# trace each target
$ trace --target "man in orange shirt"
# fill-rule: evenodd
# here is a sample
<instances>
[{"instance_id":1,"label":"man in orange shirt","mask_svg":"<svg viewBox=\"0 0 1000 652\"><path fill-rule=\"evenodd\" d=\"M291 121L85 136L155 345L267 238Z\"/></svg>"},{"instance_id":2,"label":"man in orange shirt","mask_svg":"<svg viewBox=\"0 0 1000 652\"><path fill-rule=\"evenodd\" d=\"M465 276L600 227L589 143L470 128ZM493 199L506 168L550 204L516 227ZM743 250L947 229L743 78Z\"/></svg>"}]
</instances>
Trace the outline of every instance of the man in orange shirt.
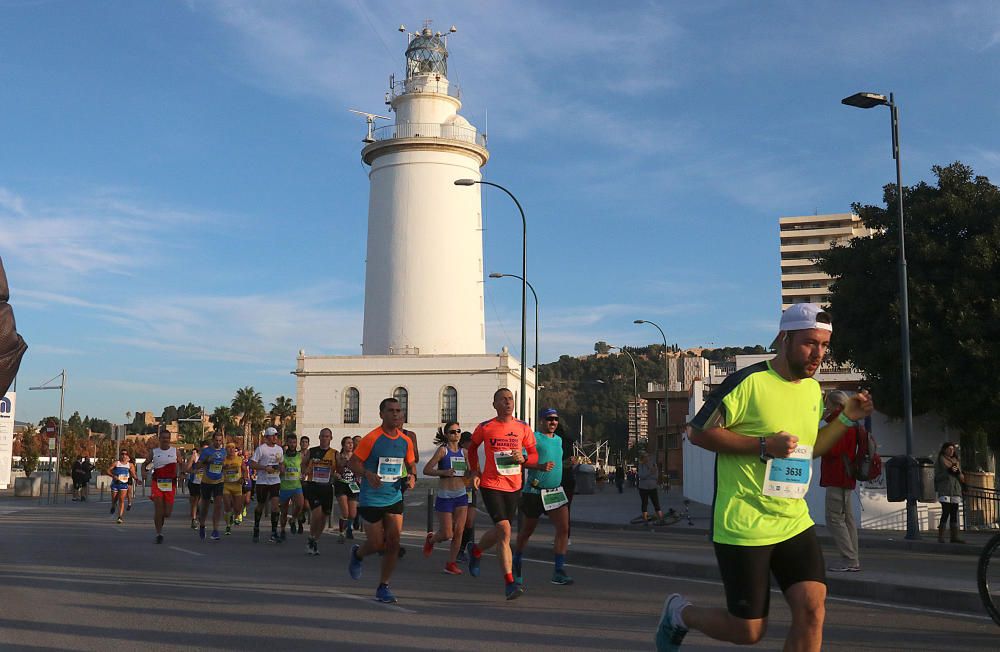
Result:
<instances>
[{"instance_id":1,"label":"man in orange shirt","mask_svg":"<svg viewBox=\"0 0 1000 652\"><path fill-rule=\"evenodd\" d=\"M479 488L483 503L495 525L482 536L478 545L470 542L468 551L470 576L479 577L481 553L496 545L498 558L504 574L506 599L511 600L520 596L524 590L523 584L516 582L512 573L512 555L510 547L511 521L515 517L522 486L522 463L536 464L538 459L534 431L524 422L513 418L514 398L510 389L502 388L494 393L493 406L497 413L495 418L480 424L474 431L468 453L468 462L475 487ZM483 470L479 469L478 448L480 444L484 445L485 464ZM527 460L522 452L527 451Z\"/></svg>"}]
</instances>

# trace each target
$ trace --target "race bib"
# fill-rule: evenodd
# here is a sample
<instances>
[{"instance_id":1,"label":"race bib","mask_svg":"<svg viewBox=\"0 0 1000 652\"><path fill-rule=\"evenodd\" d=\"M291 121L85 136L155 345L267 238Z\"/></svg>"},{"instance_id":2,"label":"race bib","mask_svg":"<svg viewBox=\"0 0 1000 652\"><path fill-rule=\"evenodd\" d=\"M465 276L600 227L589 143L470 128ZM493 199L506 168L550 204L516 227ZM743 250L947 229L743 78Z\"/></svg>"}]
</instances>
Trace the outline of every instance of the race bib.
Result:
<instances>
[{"instance_id":1,"label":"race bib","mask_svg":"<svg viewBox=\"0 0 1000 652\"><path fill-rule=\"evenodd\" d=\"M196 482L199 483L204 479L204 473L203 469L199 469L195 474Z\"/></svg>"},{"instance_id":2,"label":"race bib","mask_svg":"<svg viewBox=\"0 0 1000 652\"><path fill-rule=\"evenodd\" d=\"M116 476L118 482L124 484L128 482L130 476L127 474L120 474Z\"/></svg>"},{"instance_id":3,"label":"race bib","mask_svg":"<svg viewBox=\"0 0 1000 652\"><path fill-rule=\"evenodd\" d=\"M454 477L464 477L468 469L468 464L466 460L463 456L456 456L451 458L451 467L454 472Z\"/></svg>"},{"instance_id":4,"label":"race bib","mask_svg":"<svg viewBox=\"0 0 1000 652\"><path fill-rule=\"evenodd\" d=\"M515 460L513 451L494 451L494 459L498 474L505 476L513 476L520 475L522 471L521 464Z\"/></svg>"},{"instance_id":5,"label":"race bib","mask_svg":"<svg viewBox=\"0 0 1000 652\"><path fill-rule=\"evenodd\" d=\"M401 478L403 474L403 458L397 457L380 457L379 460L377 474L382 481L387 482L392 482Z\"/></svg>"},{"instance_id":6,"label":"race bib","mask_svg":"<svg viewBox=\"0 0 1000 652\"><path fill-rule=\"evenodd\" d=\"M804 498L808 490L811 477L812 463L812 446L801 445L787 458L777 458L769 460L766 465L763 491L763 495L782 498L800 499Z\"/></svg>"},{"instance_id":7,"label":"race bib","mask_svg":"<svg viewBox=\"0 0 1000 652\"><path fill-rule=\"evenodd\" d=\"M169 492L173 491L173 482L168 479L166 480L158 479L156 485L160 492Z\"/></svg>"},{"instance_id":8,"label":"race bib","mask_svg":"<svg viewBox=\"0 0 1000 652\"><path fill-rule=\"evenodd\" d=\"M241 478L241 474L239 469L226 469L224 476L225 482L232 483L239 482Z\"/></svg>"},{"instance_id":9,"label":"race bib","mask_svg":"<svg viewBox=\"0 0 1000 652\"><path fill-rule=\"evenodd\" d=\"M312 466L312 481L321 484L329 484L331 477L331 468L328 466Z\"/></svg>"},{"instance_id":10,"label":"race bib","mask_svg":"<svg viewBox=\"0 0 1000 652\"><path fill-rule=\"evenodd\" d=\"M293 470L287 469L282 478L289 481L299 480L300 476L300 471L297 469Z\"/></svg>"},{"instance_id":11,"label":"race bib","mask_svg":"<svg viewBox=\"0 0 1000 652\"><path fill-rule=\"evenodd\" d=\"M352 481L348 483L348 487L351 492L355 494L360 493L360 488L359 486L356 482Z\"/></svg>"},{"instance_id":12,"label":"race bib","mask_svg":"<svg viewBox=\"0 0 1000 652\"><path fill-rule=\"evenodd\" d=\"M541 489L540 493L544 510L549 511L556 509L568 503L568 499L563 488L561 486L554 489Z\"/></svg>"},{"instance_id":13,"label":"race bib","mask_svg":"<svg viewBox=\"0 0 1000 652\"><path fill-rule=\"evenodd\" d=\"M219 475L222 471L222 463L213 463L209 465L208 472L213 475Z\"/></svg>"}]
</instances>

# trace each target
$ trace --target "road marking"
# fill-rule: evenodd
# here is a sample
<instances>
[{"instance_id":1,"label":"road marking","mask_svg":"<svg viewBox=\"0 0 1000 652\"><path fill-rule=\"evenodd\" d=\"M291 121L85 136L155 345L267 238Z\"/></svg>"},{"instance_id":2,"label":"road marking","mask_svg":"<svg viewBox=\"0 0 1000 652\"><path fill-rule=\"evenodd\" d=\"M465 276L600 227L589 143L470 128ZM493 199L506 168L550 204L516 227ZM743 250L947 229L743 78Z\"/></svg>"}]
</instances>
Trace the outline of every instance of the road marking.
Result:
<instances>
[{"instance_id":1,"label":"road marking","mask_svg":"<svg viewBox=\"0 0 1000 652\"><path fill-rule=\"evenodd\" d=\"M195 556L204 556L204 554L175 546L168 546L168 548L174 550Z\"/></svg>"},{"instance_id":2,"label":"road marking","mask_svg":"<svg viewBox=\"0 0 1000 652\"><path fill-rule=\"evenodd\" d=\"M961 617L975 620L992 621L989 616L905 605L828 595L826 599L846 603L895 609L937 615ZM567 564L571 567L604 572L631 575L659 579L666 579L718 586L723 586L721 581L682 577L670 575L647 573L614 569L601 568L576 564ZM551 565L551 561L532 559L525 557L524 561L542 564ZM771 593L781 594L780 588L772 588Z\"/></svg>"},{"instance_id":3,"label":"road marking","mask_svg":"<svg viewBox=\"0 0 1000 652\"><path fill-rule=\"evenodd\" d=\"M407 609L396 604L388 604L375 601L374 598L368 598L348 593L332 590L328 590L329 593L337 596L363 602L376 604L382 607L404 613L414 614L419 613L413 610Z\"/></svg>"}]
</instances>

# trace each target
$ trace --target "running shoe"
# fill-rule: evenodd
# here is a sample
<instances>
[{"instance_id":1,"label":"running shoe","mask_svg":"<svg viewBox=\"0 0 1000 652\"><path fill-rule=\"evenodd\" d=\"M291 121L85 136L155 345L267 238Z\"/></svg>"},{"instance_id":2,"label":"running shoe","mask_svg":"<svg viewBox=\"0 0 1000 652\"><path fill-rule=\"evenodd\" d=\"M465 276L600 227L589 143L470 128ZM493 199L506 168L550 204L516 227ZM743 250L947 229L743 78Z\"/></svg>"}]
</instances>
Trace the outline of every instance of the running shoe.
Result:
<instances>
[{"instance_id":1,"label":"running shoe","mask_svg":"<svg viewBox=\"0 0 1000 652\"><path fill-rule=\"evenodd\" d=\"M564 569L560 568L554 570L551 580L551 584L562 585L570 585L574 583L574 580L566 573Z\"/></svg>"},{"instance_id":2,"label":"running shoe","mask_svg":"<svg viewBox=\"0 0 1000 652\"><path fill-rule=\"evenodd\" d=\"M356 580L360 579L362 572L362 560L358 558L356 554L360 548L358 544L353 545L351 550L348 568L349 574L352 579Z\"/></svg>"},{"instance_id":3,"label":"running shoe","mask_svg":"<svg viewBox=\"0 0 1000 652\"><path fill-rule=\"evenodd\" d=\"M211 534L211 540L215 541L219 541L221 537L218 531L219 530L213 530Z\"/></svg>"},{"instance_id":4,"label":"running shoe","mask_svg":"<svg viewBox=\"0 0 1000 652\"><path fill-rule=\"evenodd\" d=\"M260 534L259 528L254 527L252 535L252 542L255 543L259 542L259 538Z\"/></svg>"},{"instance_id":5,"label":"running shoe","mask_svg":"<svg viewBox=\"0 0 1000 652\"><path fill-rule=\"evenodd\" d=\"M319 555L318 546L318 542L314 538L310 537L307 543L306 550L307 555Z\"/></svg>"},{"instance_id":6,"label":"running shoe","mask_svg":"<svg viewBox=\"0 0 1000 652\"><path fill-rule=\"evenodd\" d=\"M122 517L119 516L116 520L117 525L118 524L122 524L124 522Z\"/></svg>"},{"instance_id":7,"label":"running shoe","mask_svg":"<svg viewBox=\"0 0 1000 652\"><path fill-rule=\"evenodd\" d=\"M836 565L831 565L827 570L831 572L858 572L861 570L860 565L856 566L848 564L838 564Z\"/></svg>"},{"instance_id":8,"label":"running shoe","mask_svg":"<svg viewBox=\"0 0 1000 652\"><path fill-rule=\"evenodd\" d=\"M378 602L389 604L395 603L398 601L387 585L380 585L377 589L375 598Z\"/></svg>"},{"instance_id":9,"label":"running shoe","mask_svg":"<svg viewBox=\"0 0 1000 652\"><path fill-rule=\"evenodd\" d=\"M234 519L234 524L238 526L242 524L242 517L238 517Z\"/></svg>"},{"instance_id":10,"label":"running shoe","mask_svg":"<svg viewBox=\"0 0 1000 652\"><path fill-rule=\"evenodd\" d=\"M191 521L191 525L190 526L192 530L197 529L198 525L198 523L196 519L192 519Z\"/></svg>"},{"instance_id":11,"label":"running shoe","mask_svg":"<svg viewBox=\"0 0 1000 652\"><path fill-rule=\"evenodd\" d=\"M346 539L354 539L353 530L352 528L348 528L346 531Z\"/></svg>"},{"instance_id":12,"label":"running shoe","mask_svg":"<svg viewBox=\"0 0 1000 652\"><path fill-rule=\"evenodd\" d=\"M428 557L432 554L434 547L434 538L435 534L432 532L428 532L425 538L425 541L423 547L423 553L424 557Z\"/></svg>"},{"instance_id":13,"label":"running shoe","mask_svg":"<svg viewBox=\"0 0 1000 652\"><path fill-rule=\"evenodd\" d=\"M198 530L199 537L201 540L205 540L206 536L206 529L204 526L200 526Z\"/></svg>"},{"instance_id":14,"label":"running shoe","mask_svg":"<svg viewBox=\"0 0 1000 652\"><path fill-rule=\"evenodd\" d=\"M164 539L164 537L162 534L158 534L155 539L155 543L158 544L162 544Z\"/></svg>"},{"instance_id":15,"label":"running shoe","mask_svg":"<svg viewBox=\"0 0 1000 652\"><path fill-rule=\"evenodd\" d=\"M512 600L516 599L522 595L524 591L524 585L517 582L505 584L505 596L507 600Z\"/></svg>"},{"instance_id":16,"label":"running shoe","mask_svg":"<svg viewBox=\"0 0 1000 652\"><path fill-rule=\"evenodd\" d=\"M473 549L474 543L470 542L467 547L467 551L469 567L469 574L473 577L479 577L480 573L480 559L473 554Z\"/></svg>"},{"instance_id":17,"label":"running shoe","mask_svg":"<svg viewBox=\"0 0 1000 652\"><path fill-rule=\"evenodd\" d=\"M109 511L109 513L113 514L115 510L115 504L113 500L110 508Z\"/></svg>"},{"instance_id":18,"label":"running shoe","mask_svg":"<svg viewBox=\"0 0 1000 652\"><path fill-rule=\"evenodd\" d=\"M456 561L458 563L466 563L468 560L468 556L465 550L460 550L457 556Z\"/></svg>"},{"instance_id":19,"label":"running shoe","mask_svg":"<svg viewBox=\"0 0 1000 652\"><path fill-rule=\"evenodd\" d=\"M459 575L463 574L463 572L456 563L448 562L444 568L444 573L452 575Z\"/></svg>"},{"instance_id":20,"label":"running shoe","mask_svg":"<svg viewBox=\"0 0 1000 652\"><path fill-rule=\"evenodd\" d=\"M132 503L128 503L126 506L126 511L130 511L132 507Z\"/></svg>"},{"instance_id":21,"label":"running shoe","mask_svg":"<svg viewBox=\"0 0 1000 652\"><path fill-rule=\"evenodd\" d=\"M232 534L232 530L230 525L227 525L225 529L225 534L226 536L230 536Z\"/></svg>"},{"instance_id":22,"label":"running shoe","mask_svg":"<svg viewBox=\"0 0 1000 652\"><path fill-rule=\"evenodd\" d=\"M400 544L397 555L398 559L402 559L406 554L406 548Z\"/></svg>"},{"instance_id":23,"label":"running shoe","mask_svg":"<svg viewBox=\"0 0 1000 652\"><path fill-rule=\"evenodd\" d=\"M274 532L273 531L268 540L268 543L279 544L283 541L282 540L278 535L278 534Z\"/></svg>"},{"instance_id":24,"label":"running shoe","mask_svg":"<svg viewBox=\"0 0 1000 652\"><path fill-rule=\"evenodd\" d=\"M512 560L512 573L514 577L516 583L522 583L523 579L522 572L522 560L516 558Z\"/></svg>"},{"instance_id":25,"label":"running shoe","mask_svg":"<svg viewBox=\"0 0 1000 652\"><path fill-rule=\"evenodd\" d=\"M688 630L676 623L679 619L681 610L690 603L677 593L670 595L665 601L654 640L657 652L672 652L680 649L681 643Z\"/></svg>"}]
</instances>

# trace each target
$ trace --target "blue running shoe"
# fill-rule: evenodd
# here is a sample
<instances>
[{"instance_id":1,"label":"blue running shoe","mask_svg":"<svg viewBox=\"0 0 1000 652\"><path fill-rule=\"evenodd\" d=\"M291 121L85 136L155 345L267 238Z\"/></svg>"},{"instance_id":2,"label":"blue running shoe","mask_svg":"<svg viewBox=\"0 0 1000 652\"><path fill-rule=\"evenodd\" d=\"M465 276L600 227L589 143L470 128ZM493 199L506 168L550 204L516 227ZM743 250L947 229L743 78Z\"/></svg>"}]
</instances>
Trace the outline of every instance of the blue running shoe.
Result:
<instances>
[{"instance_id":1,"label":"blue running shoe","mask_svg":"<svg viewBox=\"0 0 1000 652\"><path fill-rule=\"evenodd\" d=\"M396 603L397 599L389 589L388 585L380 585L377 589L375 599L379 602L389 604Z\"/></svg>"},{"instance_id":2,"label":"blue running shoe","mask_svg":"<svg viewBox=\"0 0 1000 652\"><path fill-rule=\"evenodd\" d=\"M215 541L219 541L220 539L220 535L218 531L219 530L213 530L211 534L211 540Z\"/></svg>"},{"instance_id":3,"label":"blue running shoe","mask_svg":"<svg viewBox=\"0 0 1000 652\"><path fill-rule=\"evenodd\" d=\"M670 594L665 601L655 637L656 652L672 652L680 649L681 643L688 630L677 623L681 610L690 603L679 594Z\"/></svg>"},{"instance_id":4,"label":"blue running shoe","mask_svg":"<svg viewBox=\"0 0 1000 652\"><path fill-rule=\"evenodd\" d=\"M574 583L574 580L567 574L563 568L559 568L554 570L551 580L551 584L562 585L570 585Z\"/></svg>"},{"instance_id":5,"label":"blue running shoe","mask_svg":"<svg viewBox=\"0 0 1000 652\"><path fill-rule=\"evenodd\" d=\"M457 563L464 563L468 561L468 556L464 549L457 554L456 560Z\"/></svg>"},{"instance_id":6,"label":"blue running shoe","mask_svg":"<svg viewBox=\"0 0 1000 652\"><path fill-rule=\"evenodd\" d=\"M479 577L480 573L480 559L473 554L473 549L474 543L470 542L467 547L467 552L469 567L469 574L474 577Z\"/></svg>"},{"instance_id":7,"label":"blue running shoe","mask_svg":"<svg viewBox=\"0 0 1000 652\"><path fill-rule=\"evenodd\" d=\"M201 540L205 540L206 536L206 530L204 526L200 526L199 529L199 537Z\"/></svg>"},{"instance_id":8,"label":"blue running shoe","mask_svg":"<svg viewBox=\"0 0 1000 652\"><path fill-rule=\"evenodd\" d=\"M505 584L505 594L506 600L514 600L524 593L524 585L517 582Z\"/></svg>"},{"instance_id":9,"label":"blue running shoe","mask_svg":"<svg viewBox=\"0 0 1000 652\"><path fill-rule=\"evenodd\" d=\"M358 558L356 554L360 550L360 545L354 545L351 550L348 568L349 573L352 579L356 580L360 579L362 572L362 560Z\"/></svg>"}]
</instances>

